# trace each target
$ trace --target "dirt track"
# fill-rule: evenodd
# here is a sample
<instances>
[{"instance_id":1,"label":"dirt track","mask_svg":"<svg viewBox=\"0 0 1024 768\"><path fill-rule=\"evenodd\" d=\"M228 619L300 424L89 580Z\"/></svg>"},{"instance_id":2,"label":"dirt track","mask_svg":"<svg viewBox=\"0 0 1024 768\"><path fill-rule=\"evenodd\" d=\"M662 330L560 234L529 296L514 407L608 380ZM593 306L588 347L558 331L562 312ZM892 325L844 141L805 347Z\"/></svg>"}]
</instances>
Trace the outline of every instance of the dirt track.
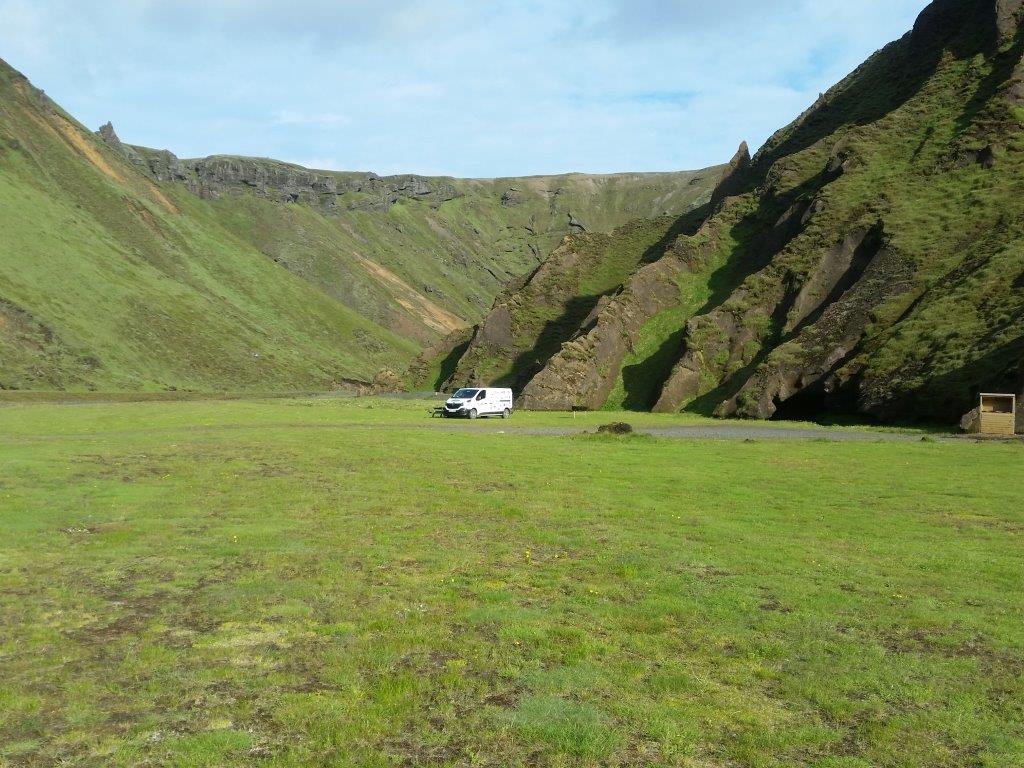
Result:
<instances>
[{"instance_id":1,"label":"dirt track","mask_svg":"<svg viewBox=\"0 0 1024 768\"><path fill-rule=\"evenodd\" d=\"M678 439L705 440L754 440L864 442L920 442L924 435L917 433L855 431L820 427L814 428L754 425L702 425L647 428L638 428L634 431L639 434ZM448 431L473 431L527 435L580 435L595 432L593 428L529 427L518 426L513 423L495 420L471 422L461 421L436 422L430 426L436 429ZM951 435L935 435L930 438L941 441L964 439Z\"/></svg>"}]
</instances>

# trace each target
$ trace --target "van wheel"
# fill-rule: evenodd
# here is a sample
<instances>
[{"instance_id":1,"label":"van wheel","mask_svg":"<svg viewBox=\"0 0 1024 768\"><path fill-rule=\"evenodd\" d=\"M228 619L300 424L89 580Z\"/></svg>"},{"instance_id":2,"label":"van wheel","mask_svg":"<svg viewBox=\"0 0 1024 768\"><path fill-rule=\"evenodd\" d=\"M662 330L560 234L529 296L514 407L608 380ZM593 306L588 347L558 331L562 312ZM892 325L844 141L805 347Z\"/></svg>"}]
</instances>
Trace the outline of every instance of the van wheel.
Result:
<instances>
[{"instance_id":1,"label":"van wheel","mask_svg":"<svg viewBox=\"0 0 1024 768\"><path fill-rule=\"evenodd\" d=\"M502 417L503 419L507 419L509 418L511 414L511 410L507 408L505 408L502 413Z\"/></svg>"},{"instance_id":2,"label":"van wheel","mask_svg":"<svg viewBox=\"0 0 1024 768\"><path fill-rule=\"evenodd\" d=\"M478 411L475 409L471 409L469 412L469 418L472 419L477 419L478 417Z\"/></svg>"}]
</instances>

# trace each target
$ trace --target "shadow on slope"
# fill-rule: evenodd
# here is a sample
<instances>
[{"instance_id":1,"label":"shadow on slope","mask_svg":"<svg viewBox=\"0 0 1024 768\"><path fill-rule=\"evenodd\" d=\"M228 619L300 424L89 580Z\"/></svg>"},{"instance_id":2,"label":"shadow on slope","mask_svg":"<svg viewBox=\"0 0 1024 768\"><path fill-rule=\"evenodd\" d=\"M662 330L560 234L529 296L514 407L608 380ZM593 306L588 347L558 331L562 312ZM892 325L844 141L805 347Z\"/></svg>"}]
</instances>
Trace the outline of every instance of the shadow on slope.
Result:
<instances>
[{"instance_id":1,"label":"shadow on slope","mask_svg":"<svg viewBox=\"0 0 1024 768\"><path fill-rule=\"evenodd\" d=\"M725 302L747 277L766 266L774 256L802 231L801 215L816 193L835 178L835 174L824 170L780 196L761 195L757 209L745 216L730 229L730 236L737 243L722 265L710 274L707 284L709 295L703 305L682 321L679 328L666 338L654 353L637 363L623 368L623 385L626 392L623 407L628 410L650 410L658 400L661 389L670 376L674 366L685 352L686 324L690 318L709 313ZM794 210L796 214L787 218L786 212Z\"/></svg>"},{"instance_id":2,"label":"shadow on slope","mask_svg":"<svg viewBox=\"0 0 1024 768\"><path fill-rule=\"evenodd\" d=\"M545 324L531 349L518 355L514 361L510 373L501 377L495 382L495 386L508 386L519 392L542 370L550 359L559 352L563 344L589 331L591 326L584 327L584 323L603 297L613 297L623 290L624 284L620 284L600 294L573 297L564 304L562 314ZM680 236L693 234L710 214L710 204L705 204L679 217L658 241L646 249L637 263L637 268L654 262L661 258Z\"/></svg>"},{"instance_id":3,"label":"shadow on slope","mask_svg":"<svg viewBox=\"0 0 1024 768\"><path fill-rule=\"evenodd\" d=\"M465 353L469 346L472 340L472 336L469 336L461 343L455 346L444 358L440 364L438 375L432 384L434 391L442 391L445 385L455 374L459 361Z\"/></svg>"}]
</instances>

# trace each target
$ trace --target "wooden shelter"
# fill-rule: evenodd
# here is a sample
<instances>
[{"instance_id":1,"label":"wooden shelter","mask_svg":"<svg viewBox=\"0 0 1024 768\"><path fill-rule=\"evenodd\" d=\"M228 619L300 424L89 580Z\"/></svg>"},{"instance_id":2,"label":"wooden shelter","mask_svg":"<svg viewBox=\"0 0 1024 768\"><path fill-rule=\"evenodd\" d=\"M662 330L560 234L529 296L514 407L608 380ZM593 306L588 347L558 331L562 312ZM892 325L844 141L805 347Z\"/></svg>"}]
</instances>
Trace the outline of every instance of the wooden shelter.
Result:
<instances>
[{"instance_id":1,"label":"wooden shelter","mask_svg":"<svg viewBox=\"0 0 1024 768\"><path fill-rule=\"evenodd\" d=\"M1015 434L1016 418L1016 397L1011 394L981 393L980 398L976 431L982 434L1004 435L1011 436Z\"/></svg>"}]
</instances>

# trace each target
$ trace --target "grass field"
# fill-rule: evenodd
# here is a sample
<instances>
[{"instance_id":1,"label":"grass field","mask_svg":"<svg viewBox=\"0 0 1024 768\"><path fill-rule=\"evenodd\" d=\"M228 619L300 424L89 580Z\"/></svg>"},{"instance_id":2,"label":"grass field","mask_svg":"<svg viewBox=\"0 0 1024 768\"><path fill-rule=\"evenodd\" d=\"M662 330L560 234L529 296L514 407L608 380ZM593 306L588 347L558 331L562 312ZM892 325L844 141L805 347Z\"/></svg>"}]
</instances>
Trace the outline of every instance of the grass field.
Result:
<instances>
[{"instance_id":1,"label":"grass field","mask_svg":"<svg viewBox=\"0 0 1024 768\"><path fill-rule=\"evenodd\" d=\"M1024 766L1024 479L1024 447L1018 444L682 441L647 437L547 436L431 428L422 402L292 398L288 400L4 405L0 415L0 766L298 766L571 765L760 766ZM517 414L511 425L556 425L572 418L563 414ZM629 414L650 424L690 423L694 417ZM616 414L582 414L576 424L610 421Z\"/></svg>"}]
</instances>

